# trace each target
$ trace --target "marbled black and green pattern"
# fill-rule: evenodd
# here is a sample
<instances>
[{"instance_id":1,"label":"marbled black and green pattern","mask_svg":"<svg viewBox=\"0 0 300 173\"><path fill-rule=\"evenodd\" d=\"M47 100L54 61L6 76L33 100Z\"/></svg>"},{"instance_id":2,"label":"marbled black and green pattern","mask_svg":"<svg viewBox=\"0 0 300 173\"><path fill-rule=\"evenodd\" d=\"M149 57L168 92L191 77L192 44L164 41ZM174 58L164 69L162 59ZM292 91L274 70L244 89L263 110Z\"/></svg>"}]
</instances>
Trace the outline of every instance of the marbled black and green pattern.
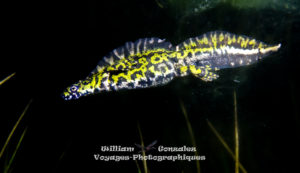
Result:
<instances>
[{"instance_id":1,"label":"marbled black and green pattern","mask_svg":"<svg viewBox=\"0 0 300 173\"><path fill-rule=\"evenodd\" d=\"M140 39L134 42L128 42L123 46L116 49L111 52L101 60L95 69L86 79L81 80L67 88L62 97L66 100L76 99L82 96L106 91L126 89L146 88L165 84L178 76L194 75L204 81L211 81L220 77L214 72L224 68L231 68L253 64L270 53L278 50L281 45L268 45L262 42L249 37L220 31L216 31L206 33L198 37L188 39L175 47L164 39L154 38L148 38Z\"/></svg>"}]
</instances>

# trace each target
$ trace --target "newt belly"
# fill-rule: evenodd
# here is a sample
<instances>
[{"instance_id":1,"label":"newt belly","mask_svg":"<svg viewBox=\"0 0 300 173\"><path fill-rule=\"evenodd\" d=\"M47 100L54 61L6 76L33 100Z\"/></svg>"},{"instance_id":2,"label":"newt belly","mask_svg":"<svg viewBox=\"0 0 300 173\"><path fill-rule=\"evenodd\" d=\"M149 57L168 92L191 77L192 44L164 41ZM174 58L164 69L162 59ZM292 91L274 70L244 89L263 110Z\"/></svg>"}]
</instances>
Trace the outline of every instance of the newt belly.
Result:
<instances>
[{"instance_id":1,"label":"newt belly","mask_svg":"<svg viewBox=\"0 0 300 173\"><path fill-rule=\"evenodd\" d=\"M63 94L65 100L77 99L82 96L106 91L126 89L146 88L165 84L178 76L194 75L204 81L211 81L219 77L215 72L221 69L238 67L252 64L273 52L277 51L281 45L268 45L262 42L249 37L220 31L216 31L206 33L198 37L188 39L174 47L171 43L159 38L148 38L140 39L134 42L128 42L123 46L116 49L111 52L101 60L97 66L86 79L81 80L67 88Z\"/></svg>"}]
</instances>

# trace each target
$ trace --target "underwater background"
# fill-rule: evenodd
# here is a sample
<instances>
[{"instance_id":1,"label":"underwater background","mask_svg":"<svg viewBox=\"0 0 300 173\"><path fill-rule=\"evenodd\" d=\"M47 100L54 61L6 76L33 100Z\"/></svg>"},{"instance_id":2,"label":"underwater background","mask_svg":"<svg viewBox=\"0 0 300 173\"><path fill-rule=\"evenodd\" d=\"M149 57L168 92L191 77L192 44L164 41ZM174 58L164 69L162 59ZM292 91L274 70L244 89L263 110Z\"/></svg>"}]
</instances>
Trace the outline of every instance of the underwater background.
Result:
<instances>
[{"instance_id":1,"label":"underwater background","mask_svg":"<svg viewBox=\"0 0 300 173\"><path fill-rule=\"evenodd\" d=\"M198 154L207 158L200 162L200 172L234 172L236 163L207 123L210 122L234 152L235 141L234 134L234 90L236 94L236 104L238 119L239 143L239 160L247 172L290 172L294 169L298 170L299 153L299 80L300 10L300 3L296 0L268 0L264 1L228 0L152 0L145 1L133 0L88 1L88 17L77 17L78 13L86 15L86 11L66 8L62 16L50 10L46 18L33 18L34 26L27 23L28 18L16 13L10 14L17 19L6 22L13 25L13 30L6 24L4 52L8 53L1 58L0 81L15 72L15 75L0 86L1 103L0 122L0 147L4 145L12 129L28 103L32 101L22 120L11 138L1 159L0 168L5 167L13 154L20 138L26 128L26 133L11 165L12 172L36 171L41 172L68 172L79 170L86 172L140 172L144 172L142 162L133 160L116 162L94 160L94 154L114 154L100 152L101 146L114 145L132 147L141 142L138 125L145 145L158 141L155 147L162 145L175 147L190 146L195 142ZM220 30L252 37L269 44L282 44L280 50L261 61L253 65L219 71L220 78L211 82L204 82L191 76L177 79L166 85L153 88L103 93L65 102L60 95L66 87L75 82L86 77L96 66L103 56L126 42L148 37L157 37L168 40L175 45L188 38L198 36L205 32ZM199 172L195 161L147 161L148 172ZM188 122L190 123L196 141L192 141ZM186 109L187 121L182 108ZM51 19L52 14L60 20ZM161 154L156 151L149 151L153 154ZM27 16L38 16L35 12Z\"/></svg>"}]
</instances>

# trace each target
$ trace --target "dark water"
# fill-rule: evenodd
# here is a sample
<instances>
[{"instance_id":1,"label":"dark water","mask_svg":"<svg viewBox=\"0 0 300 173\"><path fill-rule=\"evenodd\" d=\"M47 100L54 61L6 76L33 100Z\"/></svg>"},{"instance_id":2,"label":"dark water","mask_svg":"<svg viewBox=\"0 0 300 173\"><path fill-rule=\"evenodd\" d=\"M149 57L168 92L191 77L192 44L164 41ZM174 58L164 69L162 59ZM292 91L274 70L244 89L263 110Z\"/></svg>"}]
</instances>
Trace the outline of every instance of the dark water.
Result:
<instances>
[{"instance_id":1,"label":"dark water","mask_svg":"<svg viewBox=\"0 0 300 173\"><path fill-rule=\"evenodd\" d=\"M297 74L299 70L300 16L297 10L278 5L259 7L255 6L247 7L236 6L229 3L217 3L203 9L191 9L193 4L183 8L187 4L171 5L169 1L155 1L117 1L101 2L89 1L88 18L81 20L75 16L79 11L64 13L57 22L52 20L50 13L42 20L43 24L39 25L40 21L36 13L23 18L21 14L16 16L23 30L6 30L13 39L9 39L5 47L8 54L4 58L9 60L1 62L1 79L16 71L16 76L0 87L1 113L0 122L2 147L11 129L28 102L33 99L31 106L15 135L4 158L11 154L23 129L29 127L25 138L13 164L14 171L65 172L82 169L86 172L138 172L134 161L95 161L93 154L113 155L99 151L100 147L106 145L132 146L140 141L137 123L140 125L146 145L157 139L157 145L177 147L192 145L185 119L180 106L180 99L186 108L195 135L198 153L205 156L206 160L200 162L201 172L234 172L234 161L207 125L208 119L224 138L231 148L234 149L234 119L233 90L237 92L237 103L240 139L240 161L248 172L289 172L297 167L299 128L299 78ZM222 30L253 37L270 44L282 43L280 51L252 66L219 71L220 79L207 83L191 77L177 79L162 87L147 89L105 93L92 96L73 101L65 101L59 97L65 87L87 76L96 66L101 57L127 41L133 41L139 38L155 36L169 40L175 45L186 39L212 30ZM196 172L196 162L178 161L149 161L148 165L150 172ZM27 25L26 19L35 16L34 25ZM153 150L153 154L160 154ZM139 160L139 166L143 167Z\"/></svg>"}]
</instances>

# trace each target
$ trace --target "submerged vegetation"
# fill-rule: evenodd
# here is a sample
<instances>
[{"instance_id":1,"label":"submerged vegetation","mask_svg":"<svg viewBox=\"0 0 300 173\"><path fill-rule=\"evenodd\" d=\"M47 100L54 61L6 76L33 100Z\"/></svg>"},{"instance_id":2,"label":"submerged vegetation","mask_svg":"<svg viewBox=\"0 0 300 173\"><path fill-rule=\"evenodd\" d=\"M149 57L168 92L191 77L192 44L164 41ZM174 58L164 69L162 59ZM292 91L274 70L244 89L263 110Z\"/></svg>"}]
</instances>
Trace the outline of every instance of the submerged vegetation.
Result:
<instances>
[{"instance_id":1,"label":"submerged vegetation","mask_svg":"<svg viewBox=\"0 0 300 173\"><path fill-rule=\"evenodd\" d=\"M18 151L20 147L24 137L27 131L27 127L25 127L25 128L20 136L15 148L12 153L8 153L6 158L3 164L3 171L4 173L8 173L12 172L13 169L12 164L15 159L17 152ZM0 155L0 160L3 160L4 154L17 128L22 120L28 109L32 101L31 99L30 101L27 105L17 121L13 127L4 144L1 150ZM13 73L1 81L0 80L0 85L4 84L7 81L16 74L14 73ZM13 147L13 144L10 144L11 147ZM10 159L9 157L10 154Z\"/></svg>"},{"instance_id":2,"label":"submerged vegetation","mask_svg":"<svg viewBox=\"0 0 300 173\"><path fill-rule=\"evenodd\" d=\"M239 173L240 171L244 173L248 173L247 172L243 165L240 163L239 158L239 135L238 130L239 132L238 125L238 117L236 92L235 89L233 93L234 117L234 131L233 133L235 146L234 147L234 152L221 135L216 129L211 122L207 119L207 123L209 128L214 134L220 142L224 147L225 149L233 159L235 164L235 173ZM191 123L187 114L186 108L181 100L179 100L180 106L187 126L190 139L193 147L198 148L196 143L196 139L194 133ZM144 147L144 144L143 137L139 123L137 123L137 126L142 147ZM142 161L144 169L144 173L150 173L148 165L147 167L147 162L148 161L144 160ZM201 172L200 166L200 162L199 160L195 160L196 164L197 173ZM137 160L135 160L136 165L137 167L138 173L142 172L139 165ZM199 152L196 148L195 155L195 156L199 156ZM144 150L142 150L142 154L144 158L146 154ZM180 171L184 172L184 169Z\"/></svg>"},{"instance_id":3,"label":"submerged vegetation","mask_svg":"<svg viewBox=\"0 0 300 173\"><path fill-rule=\"evenodd\" d=\"M3 84L15 75L15 73L12 73L12 74L8 76L2 80L0 82L0 86Z\"/></svg>"}]
</instances>

